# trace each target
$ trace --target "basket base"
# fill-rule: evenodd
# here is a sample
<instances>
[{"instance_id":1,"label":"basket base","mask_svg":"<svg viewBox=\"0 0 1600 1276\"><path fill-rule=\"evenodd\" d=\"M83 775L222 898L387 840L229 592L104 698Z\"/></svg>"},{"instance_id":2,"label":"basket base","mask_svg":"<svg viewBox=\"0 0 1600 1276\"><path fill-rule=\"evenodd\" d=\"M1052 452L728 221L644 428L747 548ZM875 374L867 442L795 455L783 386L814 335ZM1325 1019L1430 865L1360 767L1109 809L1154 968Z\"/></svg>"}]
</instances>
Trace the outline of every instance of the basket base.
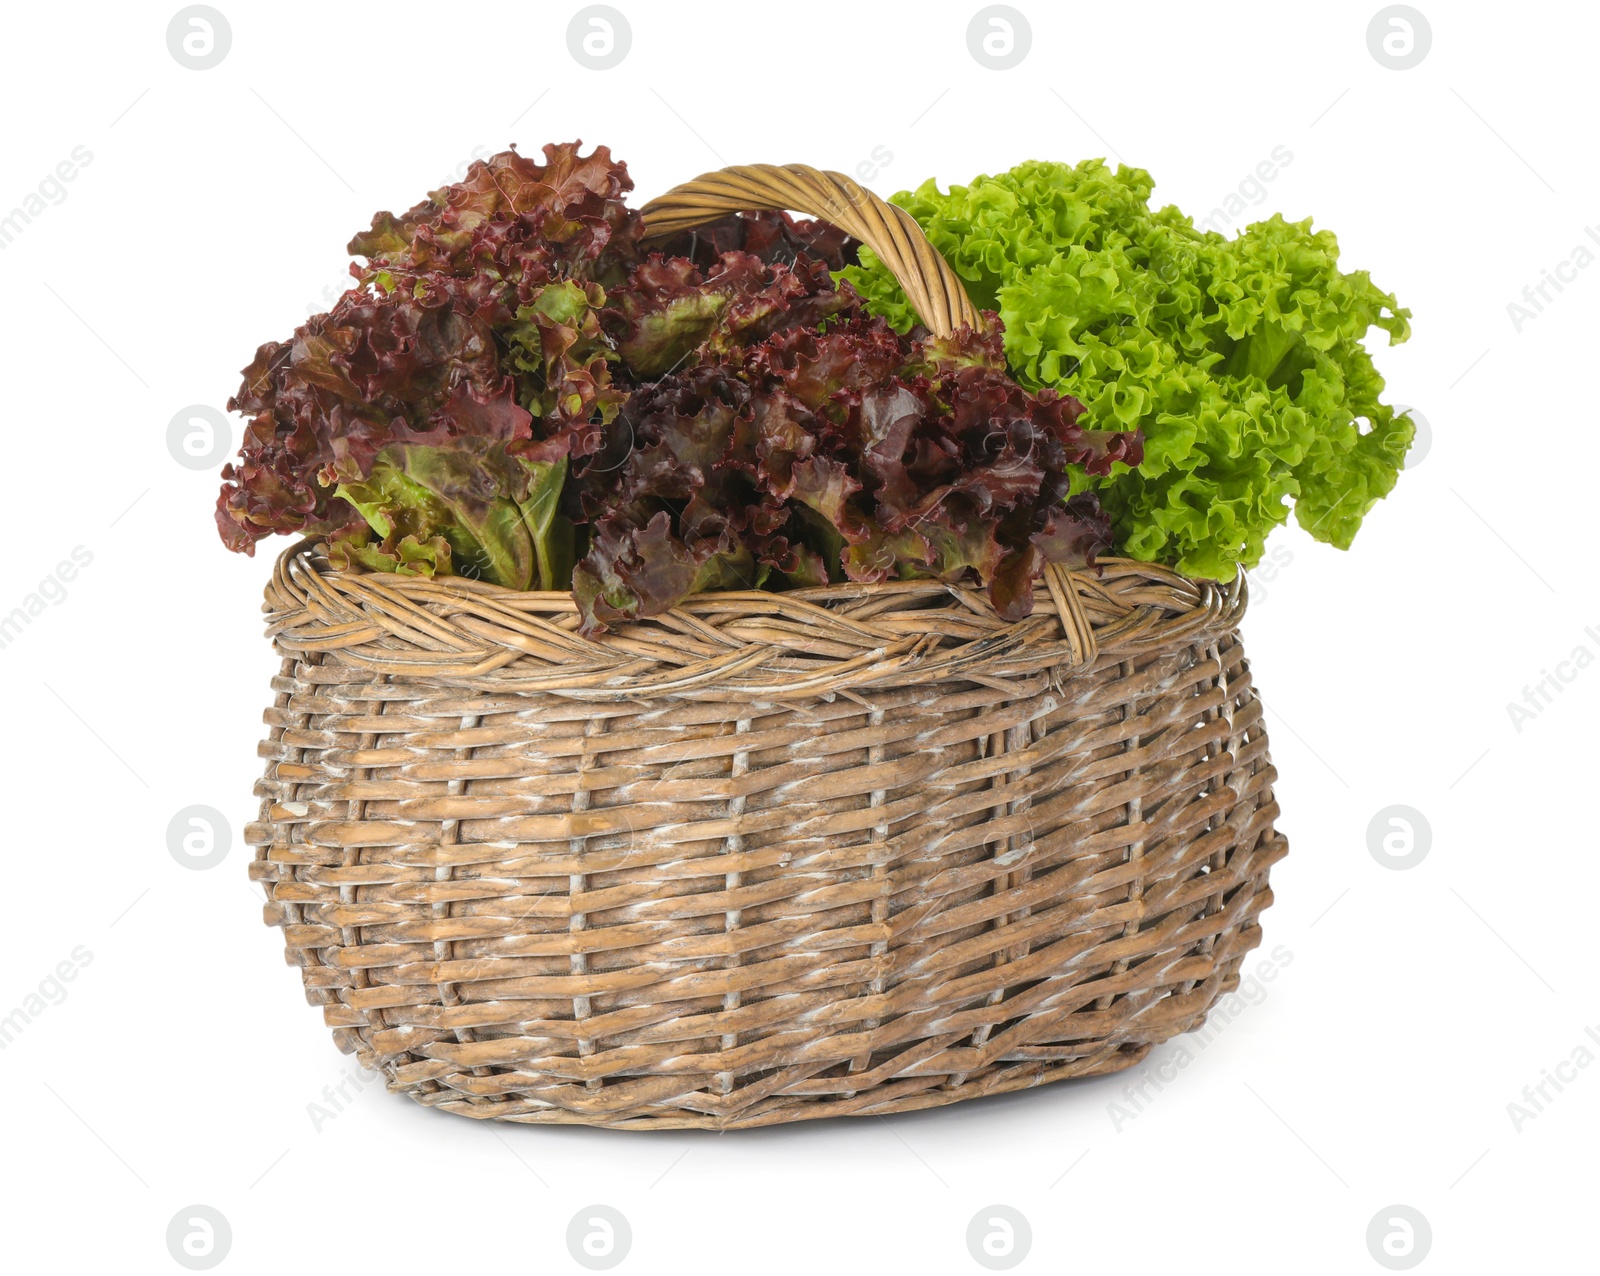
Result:
<instances>
[{"instance_id":1,"label":"basket base","mask_svg":"<svg viewBox=\"0 0 1600 1276\"><path fill-rule=\"evenodd\" d=\"M854 1098L818 1103L793 1102L761 1107L735 1116L697 1115L692 1114L616 1116L582 1113L554 1106L508 1112L524 1105L507 1101L490 1102L470 1100L453 1091L441 1090L430 1094L399 1087L394 1088L423 1105L480 1120L498 1120L530 1124L577 1125L626 1130L726 1130L758 1128L801 1121L852 1116L882 1116L945 1106L966 1100L1015 1092L1059 1081L1111 1074L1138 1065L1147 1057L1154 1043L1144 1043L1061 1064L1025 1063L1010 1069L997 1069L954 1086L933 1077L923 1083L913 1080L878 1086Z\"/></svg>"}]
</instances>

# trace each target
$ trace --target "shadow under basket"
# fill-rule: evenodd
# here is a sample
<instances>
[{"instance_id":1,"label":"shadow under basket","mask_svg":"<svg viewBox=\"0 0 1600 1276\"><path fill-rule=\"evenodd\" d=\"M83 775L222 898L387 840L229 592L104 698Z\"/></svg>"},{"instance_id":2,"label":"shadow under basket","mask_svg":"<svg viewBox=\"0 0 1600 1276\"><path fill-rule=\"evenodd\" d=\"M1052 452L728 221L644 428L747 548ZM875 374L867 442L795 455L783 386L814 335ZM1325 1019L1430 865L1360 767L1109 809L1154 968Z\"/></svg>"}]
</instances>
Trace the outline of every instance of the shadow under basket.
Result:
<instances>
[{"instance_id":1,"label":"shadow under basket","mask_svg":"<svg viewBox=\"0 0 1600 1276\"><path fill-rule=\"evenodd\" d=\"M1112 559L1085 573L1050 568L1028 619L1002 622L978 590L927 582L692 596L671 612L586 640L569 594L511 591L471 581L340 573L308 541L283 554L267 592L268 630L284 660L271 710L252 875L337 1043L416 1101L471 1117L638 1128L741 1128L826 1116L894 1113L1129 1067L1161 1041L1199 1025L1259 940L1269 869L1283 854L1262 713L1236 632L1245 586L1196 582L1157 566Z\"/></svg>"}]
</instances>

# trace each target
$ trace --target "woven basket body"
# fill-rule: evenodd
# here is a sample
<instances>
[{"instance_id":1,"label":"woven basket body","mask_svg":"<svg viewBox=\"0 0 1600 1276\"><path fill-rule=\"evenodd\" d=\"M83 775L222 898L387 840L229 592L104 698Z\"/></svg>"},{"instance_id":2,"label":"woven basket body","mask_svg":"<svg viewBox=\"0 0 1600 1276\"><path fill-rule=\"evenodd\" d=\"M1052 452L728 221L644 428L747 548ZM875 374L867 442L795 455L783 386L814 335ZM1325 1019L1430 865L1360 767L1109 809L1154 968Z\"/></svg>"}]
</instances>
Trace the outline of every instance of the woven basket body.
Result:
<instances>
[{"instance_id":1,"label":"woven basket body","mask_svg":"<svg viewBox=\"0 0 1600 1276\"><path fill-rule=\"evenodd\" d=\"M262 818L248 830L267 910L340 1045L419 1102L474 1117L647 1128L755 1126L813 1117L905 1111L1129 1066L1162 1040L1198 1025L1258 940L1269 867L1284 854L1260 709L1236 633L1242 589L1198 584L1160 568L1112 560L1096 572L1058 574L1022 623L1000 622L978 591L925 583L692 597L671 613L584 640L570 596L509 591L473 582L339 574L305 544L282 557L266 599L271 633L284 661L268 723Z\"/></svg>"}]
</instances>

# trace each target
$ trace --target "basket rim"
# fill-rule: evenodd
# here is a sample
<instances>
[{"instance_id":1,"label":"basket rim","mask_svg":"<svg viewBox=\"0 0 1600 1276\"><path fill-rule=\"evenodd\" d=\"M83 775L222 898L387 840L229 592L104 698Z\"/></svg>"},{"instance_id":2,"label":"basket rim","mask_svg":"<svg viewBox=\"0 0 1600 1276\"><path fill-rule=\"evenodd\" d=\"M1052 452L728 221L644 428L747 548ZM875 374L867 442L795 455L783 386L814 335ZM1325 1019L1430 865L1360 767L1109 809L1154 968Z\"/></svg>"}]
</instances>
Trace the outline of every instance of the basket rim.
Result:
<instances>
[{"instance_id":1,"label":"basket rim","mask_svg":"<svg viewBox=\"0 0 1600 1276\"><path fill-rule=\"evenodd\" d=\"M1192 642L1200 634L1235 630L1248 602L1244 573L1227 583L1196 580L1160 565L1106 557L1086 571L1059 571L1048 589L1036 589L1033 612L1019 622L1001 620L980 589L936 580L834 585L783 592L735 591L691 595L663 614L618 624L611 632L585 637L577 632L578 608L568 592L522 591L460 577L426 577L334 569L314 536L282 551L264 593L267 634L285 657L324 655L402 680L463 681L513 694L540 692L598 701L690 695L698 698L783 699L962 680L1058 678L1108 659Z\"/></svg>"}]
</instances>

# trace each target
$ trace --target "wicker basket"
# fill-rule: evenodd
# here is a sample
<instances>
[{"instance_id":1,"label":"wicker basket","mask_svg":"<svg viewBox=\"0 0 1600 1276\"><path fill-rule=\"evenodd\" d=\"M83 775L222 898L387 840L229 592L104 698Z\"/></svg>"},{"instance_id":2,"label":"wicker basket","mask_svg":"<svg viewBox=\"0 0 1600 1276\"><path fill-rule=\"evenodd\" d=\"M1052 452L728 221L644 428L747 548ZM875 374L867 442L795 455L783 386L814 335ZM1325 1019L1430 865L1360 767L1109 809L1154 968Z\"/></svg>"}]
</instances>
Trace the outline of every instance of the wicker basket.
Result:
<instances>
[{"instance_id":1,"label":"wicker basket","mask_svg":"<svg viewBox=\"0 0 1600 1276\"><path fill-rule=\"evenodd\" d=\"M419 1102L472 1117L640 1128L729 1128L916 1109L1130 1066L1163 1040L1199 1025L1259 940L1269 867L1284 854L1260 705L1236 633L1245 591L1118 559L1083 574L1051 569L1027 620L1001 622L979 590L926 582L693 596L671 612L585 640L570 595L512 591L472 581L333 572L314 541L283 554L265 596L270 633L281 656L251 872L338 1044ZM959 283L907 216L835 174L762 166L707 175L644 209L653 235L679 230L731 209L790 208L835 222L881 254L935 332L973 316Z\"/></svg>"}]
</instances>

